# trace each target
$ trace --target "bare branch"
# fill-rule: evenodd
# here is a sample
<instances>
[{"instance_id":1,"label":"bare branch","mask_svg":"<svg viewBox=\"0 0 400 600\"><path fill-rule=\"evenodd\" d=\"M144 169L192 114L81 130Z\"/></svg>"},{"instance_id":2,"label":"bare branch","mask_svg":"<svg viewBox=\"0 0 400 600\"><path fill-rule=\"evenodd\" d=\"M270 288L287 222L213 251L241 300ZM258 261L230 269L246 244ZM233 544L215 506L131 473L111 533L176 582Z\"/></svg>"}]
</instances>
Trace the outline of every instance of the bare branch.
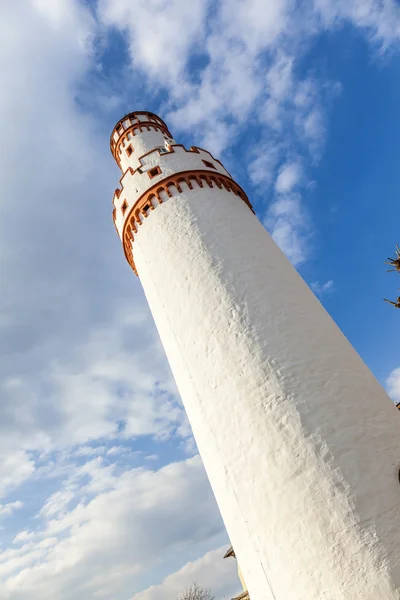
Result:
<instances>
[{"instance_id":1,"label":"bare branch","mask_svg":"<svg viewBox=\"0 0 400 600\"><path fill-rule=\"evenodd\" d=\"M391 304L397 308L400 308L400 297L398 297L396 302L386 299L384 299L384 301Z\"/></svg>"},{"instance_id":2,"label":"bare branch","mask_svg":"<svg viewBox=\"0 0 400 600\"><path fill-rule=\"evenodd\" d=\"M388 257L386 262L384 263L390 265L395 268L390 270L391 271L396 271L400 272L400 248L398 244L396 244L395 254L394 258Z\"/></svg>"},{"instance_id":3,"label":"bare branch","mask_svg":"<svg viewBox=\"0 0 400 600\"><path fill-rule=\"evenodd\" d=\"M211 592L209 589L202 588L194 582L191 586L187 588L178 596L177 600L215 600L215 596Z\"/></svg>"},{"instance_id":4,"label":"bare branch","mask_svg":"<svg viewBox=\"0 0 400 600\"><path fill-rule=\"evenodd\" d=\"M385 264L389 265L394 268L392 268L387 270L387 272L391 272L396 271L400 274L400 248L399 244L396 244L395 255L393 258L389 257L388 258L386 262L385 260ZM400 296L399 298L398 296L397 301L393 301L386 299L384 299L384 301L392 305L396 308L400 308Z\"/></svg>"}]
</instances>

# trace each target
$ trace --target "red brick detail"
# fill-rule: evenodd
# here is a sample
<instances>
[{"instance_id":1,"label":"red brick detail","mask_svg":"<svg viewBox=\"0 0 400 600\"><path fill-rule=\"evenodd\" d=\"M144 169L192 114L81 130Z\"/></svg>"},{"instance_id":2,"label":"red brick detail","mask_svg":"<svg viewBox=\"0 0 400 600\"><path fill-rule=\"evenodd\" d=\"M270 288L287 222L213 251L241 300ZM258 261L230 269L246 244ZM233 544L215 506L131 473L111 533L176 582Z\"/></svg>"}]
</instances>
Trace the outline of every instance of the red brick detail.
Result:
<instances>
[{"instance_id":1,"label":"red brick detail","mask_svg":"<svg viewBox=\"0 0 400 600\"><path fill-rule=\"evenodd\" d=\"M128 133L130 133L135 136L135 131L138 130L142 133L142 130L155 130L167 135L168 137L173 138L165 124L163 124L160 119L160 122L150 121L140 121L133 124L124 130L121 125L118 129L114 128L111 138L110 143L110 149L113 156L116 161L120 166L120 160L119 156L122 142L127 139ZM116 129L119 137L115 143L113 136Z\"/></svg>"},{"instance_id":2,"label":"red brick detail","mask_svg":"<svg viewBox=\"0 0 400 600\"><path fill-rule=\"evenodd\" d=\"M203 187L208 185L211 189L215 185L219 188L233 193L241 198L254 214L252 206L243 190L234 180L220 173L216 174L200 170L198 171L187 171L174 174L155 184L150 188L139 198L131 209L125 221L122 233L122 239L125 255L134 272L137 273L133 257L132 243L134 239L134 235L152 210L159 204L163 202L161 195L162 191L170 198L172 195L170 188L175 187L178 193L182 193L182 188L181 183L185 182L191 191L193 188L193 182L196 182L198 186Z\"/></svg>"}]
</instances>

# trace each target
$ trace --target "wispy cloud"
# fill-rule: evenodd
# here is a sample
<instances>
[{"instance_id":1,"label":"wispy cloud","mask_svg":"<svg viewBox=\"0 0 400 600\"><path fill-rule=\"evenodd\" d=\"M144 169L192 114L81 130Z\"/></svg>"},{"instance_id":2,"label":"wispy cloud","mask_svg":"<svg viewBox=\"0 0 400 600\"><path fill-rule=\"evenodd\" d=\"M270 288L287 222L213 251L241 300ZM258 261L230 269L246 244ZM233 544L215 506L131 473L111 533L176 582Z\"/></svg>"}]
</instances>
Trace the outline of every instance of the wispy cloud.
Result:
<instances>
[{"instance_id":1,"label":"wispy cloud","mask_svg":"<svg viewBox=\"0 0 400 600\"><path fill-rule=\"evenodd\" d=\"M400 401L400 368L396 368L391 372L386 381L386 386L388 393L391 397L394 402L399 403Z\"/></svg>"},{"instance_id":2,"label":"wispy cloud","mask_svg":"<svg viewBox=\"0 0 400 600\"><path fill-rule=\"evenodd\" d=\"M129 34L133 67L153 86L162 83L166 90L165 106L169 108L168 120L176 131L193 131L202 144L219 154L230 148L250 123L257 128L257 151L249 151L255 156L249 167L249 176L260 188L260 198L268 196L261 187L275 185L278 192L284 192L285 180L290 185L289 177L295 177L294 171L276 173L278 166L290 162L294 146L303 156L305 178L309 162L321 158L326 138L326 109L341 90L340 83L327 80L325 73L305 72L298 67L313 40L321 33L349 23L364 30L370 40L380 51L399 39L399 6L394 0L383 3L378 0L325 1L317 0L299 5L292 0L279 0L267 5L260 0L251 0L245 3L235 0L225 0L217 4L202 3L203 11L195 1L190 17L179 1L169 2L160 14L159 6L152 24L152 43L143 37L148 20L140 18L144 10L142 1L134 10L129 0L120 0L117 10L111 0L101 0L100 16L106 24L118 26ZM298 266L309 257L314 223L304 204L300 189L296 199L296 220L280 212L278 233L272 228L275 239ZM171 32L164 28L162 15L170 18ZM274 207L265 222L274 222ZM206 21L207 11L211 11L212 19ZM308 218L298 219L299 212ZM197 66L195 56L202 57ZM173 35L177 28L180 36ZM150 2L148 12L154 7ZM197 42L196 50L191 44Z\"/></svg>"},{"instance_id":3,"label":"wispy cloud","mask_svg":"<svg viewBox=\"0 0 400 600\"><path fill-rule=\"evenodd\" d=\"M26 595L33 588L38 597L46 598L55 595L62 600L72 599L83 594L94 595L101 589L104 597L129 597L129 587L138 587L149 569L157 563L161 555L170 554L184 562L188 555L202 555L206 543L220 545L226 538L221 520L199 458L195 457L179 463L173 463L155 471L146 468L117 470L115 466L106 466L100 458L74 468L71 463L69 478L86 475L86 483L71 491L58 491L48 498L38 515L39 525L35 531L21 531L14 541L15 549L0 553L0 576L4 577L4 598L12 598L14 594Z\"/></svg>"},{"instance_id":4,"label":"wispy cloud","mask_svg":"<svg viewBox=\"0 0 400 600\"><path fill-rule=\"evenodd\" d=\"M139 588L143 598L172 597L177 589L196 576L222 595L229 592L228 578L234 562L212 569L221 551L207 552L225 542L225 533L198 456L179 462L181 455L197 452L139 283L126 266L110 220L110 199L119 174L108 153L107 138L117 104L139 86L144 89L143 106L155 101L179 136L187 135L225 157L242 177L249 176L261 218L296 266L308 259L314 224L306 201L310 166L320 160L327 134L326 112L341 88L324 73L298 68L315 36L348 22L361 29L380 54L400 37L399 7L395 2L322 0L307 3L224 0L218 3L180 0L99 0L93 11L77 0L15 0L1 3L0 18L2 85L0 112L5 149L0 166L0 264L3 281L0 303L0 482L0 513L5 536L0 559L0 596L6 600L58 598L132 597ZM130 65L122 81L111 74L124 60L123 51L110 67L106 39L117 31L128 45ZM388 391L400 401L397 368L388 379ZM313 282L317 294L328 293L334 284ZM237 151L237 161L230 154L236 142L246 139ZM150 577L159 587L149 589Z\"/></svg>"},{"instance_id":5,"label":"wispy cloud","mask_svg":"<svg viewBox=\"0 0 400 600\"><path fill-rule=\"evenodd\" d=\"M24 505L24 503L20 501L15 501L7 504L3 505L0 504L0 516L5 517L3 516L8 516L12 515L15 511L21 509Z\"/></svg>"},{"instance_id":6,"label":"wispy cloud","mask_svg":"<svg viewBox=\"0 0 400 600\"><path fill-rule=\"evenodd\" d=\"M98 15L105 25L118 27L126 34L132 63L135 67L146 73L149 77L157 81L157 85L177 85L186 83L181 80L189 58L199 45L204 43L207 15L209 2L205 0L194 0L189 3L184 0L177 0L160 3L159 0L138 0L133 3L125 0L114 2L107 0L98 0Z\"/></svg>"},{"instance_id":7,"label":"wispy cloud","mask_svg":"<svg viewBox=\"0 0 400 600\"><path fill-rule=\"evenodd\" d=\"M291 162L283 165L280 170L275 183L275 188L276 192L282 194L290 192L301 182L302 174L302 170L301 165L297 162Z\"/></svg>"},{"instance_id":8,"label":"wispy cloud","mask_svg":"<svg viewBox=\"0 0 400 600\"><path fill-rule=\"evenodd\" d=\"M343 23L348 22L361 29L364 29L371 42L375 44L378 50L383 51L387 49L389 45L399 40L400 36L400 29L399 25L400 15L400 8L397 0L389 0L385 2L381 2L381 0L335 0L332 2L329 0L314 0L314 8L316 16L320 19L320 26L327 28L333 28L341 26Z\"/></svg>"},{"instance_id":9,"label":"wispy cloud","mask_svg":"<svg viewBox=\"0 0 400 600\"><path fill-rule=\"evenodd\" d=\"M335 288L333 280L328 280L324 282L320 282L316 281L310 283L310 286L313 291L316 295L321 297L328 293L332 293L333 292Z\"/></svg>"},{"instance_id":10,"label":"wispy cloud","mask_svg":"<svg viewBox=\"0 0 400 600\"><path fill-rule=\"evenodd\" d=\"M306 209L304 208L300 194L296 193L289 193L287 194L278 195L268 210L264 223L275 241L285 253L295 266L299 265L305 261L308 257L308 241L310 234L309 221Z\"/></svg>"},{"instance_id":11,"label":"wispy cloud","mask_svg":"<svg viewBox=\"0 0 400 600\"><path fill-rule=\"evenodd\" d=\"M226 545L209 552L197 560L187 563L179 570L165 578L161 584L152 586L137 594L135 594L131 600L175 600L185 588L189 587L193 582L197 582L200 586L206 589L210 589L218 598L226 598L235 596L241 591L239 581L237 575L237 565L235 560L224 560L223 557L227 549Z\"/></svg>"}]
</instances>

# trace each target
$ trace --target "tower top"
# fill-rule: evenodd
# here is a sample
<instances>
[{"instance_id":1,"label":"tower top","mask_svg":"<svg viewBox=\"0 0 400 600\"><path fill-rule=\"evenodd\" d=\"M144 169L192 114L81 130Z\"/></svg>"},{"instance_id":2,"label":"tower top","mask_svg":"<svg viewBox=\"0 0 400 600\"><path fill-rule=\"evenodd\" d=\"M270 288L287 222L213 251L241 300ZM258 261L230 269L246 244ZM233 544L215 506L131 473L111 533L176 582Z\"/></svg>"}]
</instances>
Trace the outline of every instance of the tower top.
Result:
<instances>
[{"instance_id":1,"label":"tower top","mask_svg":"<svg viewBox=\"0 0 400 600\"><path fill-rule=\"evenodd\" d=\"M121 167L118 152L119 146L123 138L127 135L128 131L134 134L135 130L144 131L148 131L155 130L164 133L167 137L172 138L172 137L165 122L154 113L146 111L135 111L127 114L117 122L112 132L110 140L110 149L113 156L119 165Z\"/></svg>"},{"instance_id":2,"label":"tower top","mask_svg":"<svg viewBox=\"0 0 400 600\"><path fill-rule=\"evenodd\" d=\"M186 148L181 144L176 143L164 121L153 113L145 111L130 112L118 121L111 135L111 151L122 172L120 187L115 190L113 200L113 222L123 243L125 255L136 274L137 270L133 258L133 245L141 227L155 208L177 196L198 195L207 190L211 197L218 198L228 192L238 196L252 209L245 193L231 177L220 161L212 156L208 151L197 147Z\"/></svg>"}]
</instances>

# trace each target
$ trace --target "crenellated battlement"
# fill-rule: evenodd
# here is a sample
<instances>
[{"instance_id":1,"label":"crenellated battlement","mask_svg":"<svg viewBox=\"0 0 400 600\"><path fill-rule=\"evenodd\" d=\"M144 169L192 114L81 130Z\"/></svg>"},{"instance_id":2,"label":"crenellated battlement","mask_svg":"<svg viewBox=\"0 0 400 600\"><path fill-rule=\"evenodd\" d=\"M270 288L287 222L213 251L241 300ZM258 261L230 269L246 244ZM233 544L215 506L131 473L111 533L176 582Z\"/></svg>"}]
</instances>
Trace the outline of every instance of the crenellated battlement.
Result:
<instances>
[{"instance_id":1,"label":"crenellated battlement","mask_svg":"<svg viewBox=\"0 0 400 600\"><path fill-rule=\"evenodd\" d=\"M121 237L126 215L126 208L130 211L142 195L156 183L174 174L184 171L210 171L210 173L219 173L230 178L231 177L220 161L209 152L201 148L195 147L187 149L182 144L174 144L167 149L160 147L151 150L139 158L137 168L128 167L120 179L120 188L114 193L113 202L113 217L116 228ZM123 210L124 202L126 202L127 207Z\"/></svg>"},{"instance_id":2,"label":"crenellated battlement","mask_svg":"<svg viewBox=\"0 0 400 600\"><path fill-rule=\"evenodd\" d=\"M125 170L128 162L133 167L137 156L141 156L148 150L166 142L174 143L172 136L163 120L153 113L147 112L134 112L127 115L117 123L113 130L110 140L110 149L115 159L121 170Z\"/></svg>"},{"instance_id":3,"label":"crenellated battlement","mask_svg":"<svg viewBox=\"0 0 400 600\"><path fill-rule=\"evenodd\" d=\"M141 196L130 211L126 213L126 217L121 237L123 241L124 253L129 263L136 274L137 272L133 257L133 249L132 245L135 239L138 229L154 209L159 205L180 194L191 192L196 189L213 188L230 192L239 197L245 202L252 212L254 212L251 204L242 188L232 179L226 175L210 173L209 171L188 171L174 174L160 182L153 185L146 193Z\"/></svg>"},{"instance_id":4,"label":"crenellated battlement","mask_svg":"<svg viewBox=\"0 0 400 600\"><path fill-rule=\"evenodd\" d=\"M187 149L168 138L165 124L152 113L132 113L118 123L112 148L121 167L121 181L113 197L114 221L128 261L140 280L175 379L212 488L252 600L400 600L400 553L399 431L397 410L330 316L255 215L244 191L213 156L200 148Z\"/></svg>"},{"instance_id":5,"label":"crenellated battlement","mask_svg":"<svg viewBox=\"0 0 400 600\"><path fill-rule=\"evenodd\" d=\"M190 193L197 189L213 189L217 199L221 192L231 192L239 197L253 210L248 198L240 186L236 184L221 162L209 152L199 147L193 146L188 149L181 144L176 144L164 122L158 116L148 112L134 112L127 115L116 124L111 136L111 152L123 172L120 181L120 186L115 190L113 198L113 222L123 243L125 256L136 273L132 248L138 229L156 207L177 195Z\"/></svg>"}]
</instances>

